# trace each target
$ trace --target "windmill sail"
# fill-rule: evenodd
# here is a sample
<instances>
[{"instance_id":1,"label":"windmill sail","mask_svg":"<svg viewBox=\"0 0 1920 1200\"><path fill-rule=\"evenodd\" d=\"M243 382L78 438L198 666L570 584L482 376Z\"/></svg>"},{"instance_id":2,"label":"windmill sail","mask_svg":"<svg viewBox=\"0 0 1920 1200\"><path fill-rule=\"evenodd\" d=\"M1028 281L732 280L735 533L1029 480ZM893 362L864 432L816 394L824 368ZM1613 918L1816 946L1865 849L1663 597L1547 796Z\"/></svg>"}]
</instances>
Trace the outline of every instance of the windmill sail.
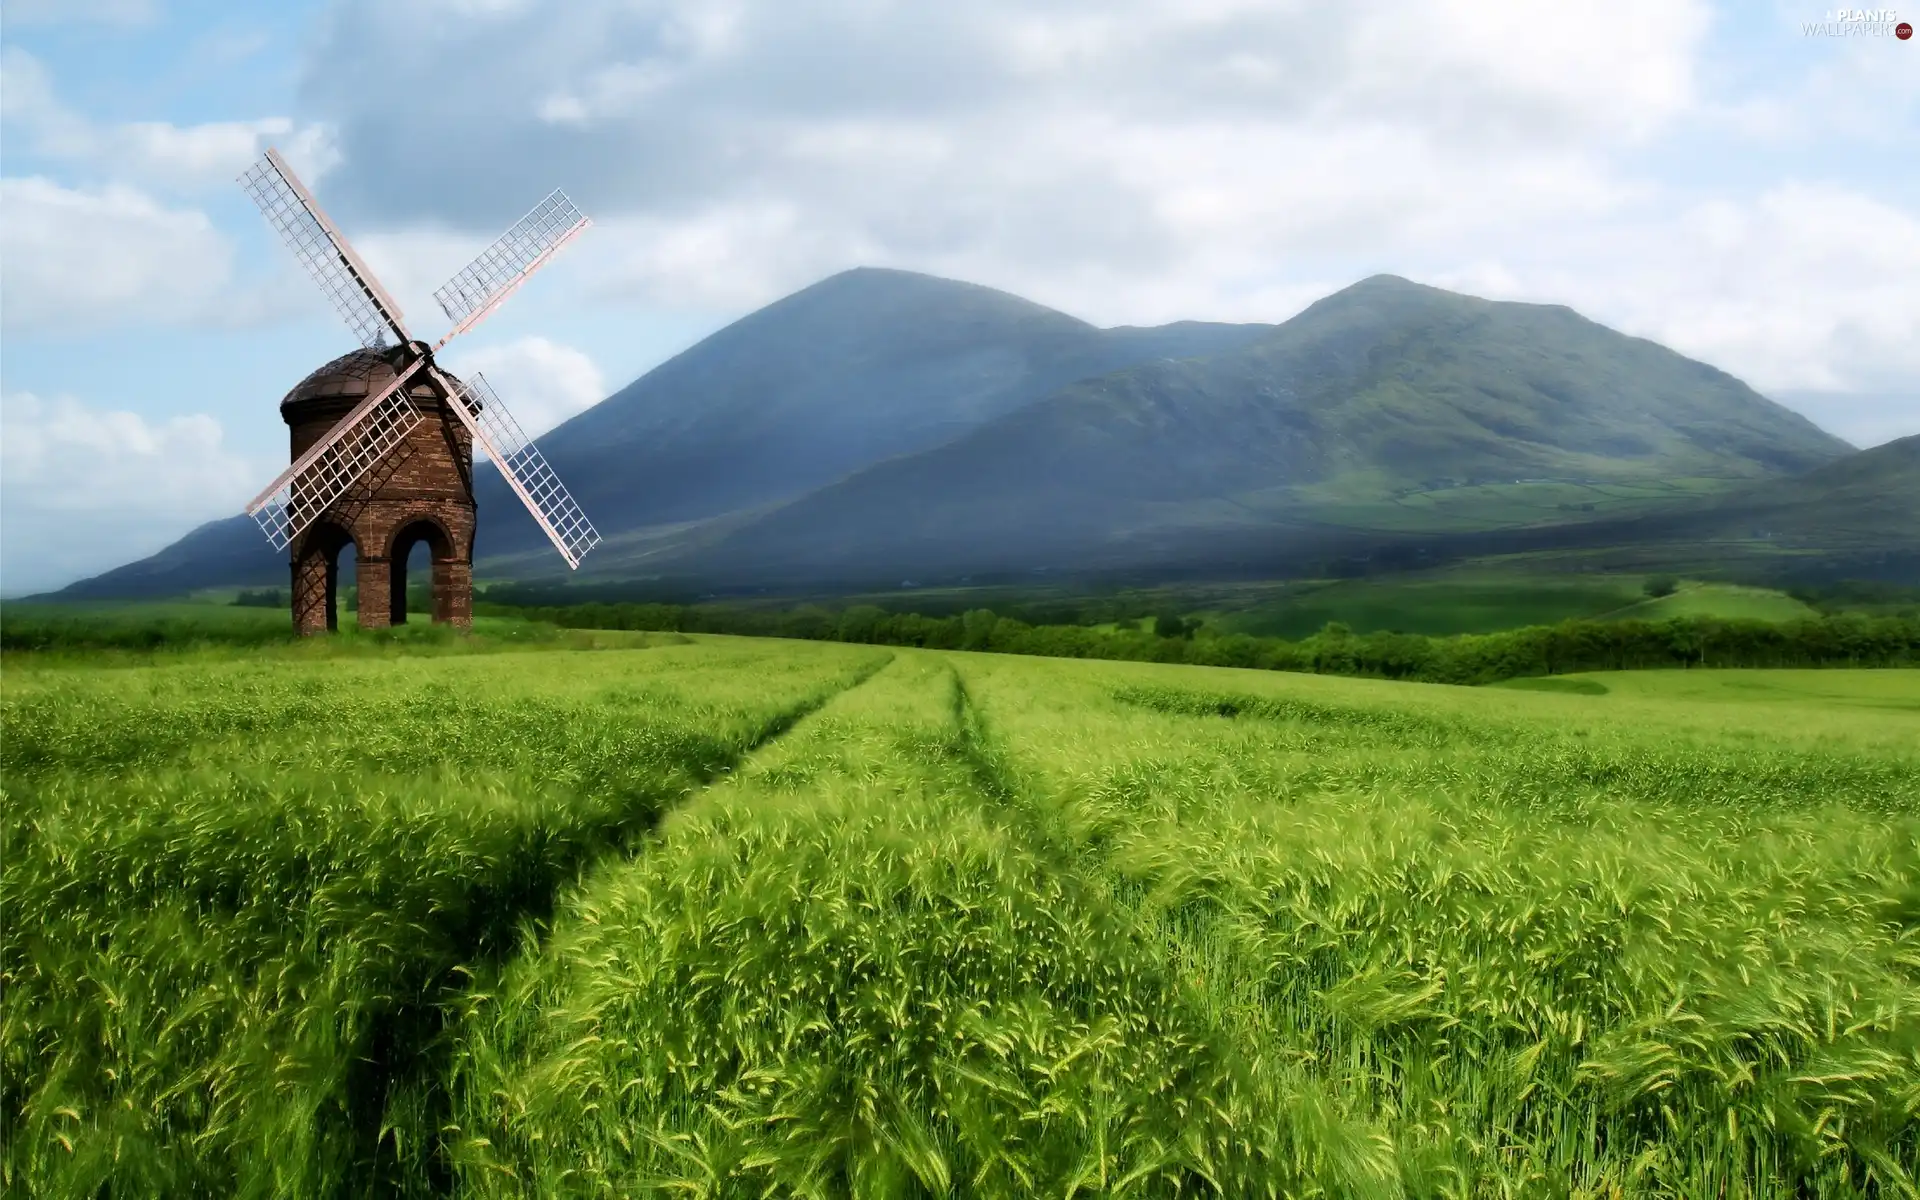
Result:
<instances>
[{"instance_id":1,"label":"windmill sail","mask_svg":"<svg viewBox=\"0 0 1920 1200\"><path fill-rule=\"evenodd\" d=\"M577 569L580 559L602 539L537 448L526 435L481 374L476 373L463 384L455 384L436 372L444 388L456 399L453 407L500 469L503 476L571 567Z\"/></svg>"},{"instance_id":2,"label":"windmill sail","mask_svg":"<svg viewBox=\"0 0 1920 1200\"><path fill-rule=\"evenodd\" d=\"M246 508L277 550L285 550L299 534L375 465L395 448L423 418L405 388L425 360L418 360L381 391L368 396L250 503Z\"/></svg>"},{"instance_id":3,"label":"windmill sail","mask_svg":"<svg viewBox=\"0 0 1920 1200\"><path fill-rule=\"evenodd\" d=\"M561 190L555 190L433 295L454 327L441 341L440 346L478 323L570 240L591 223Z\"/></svg>"},{"instance_id":4,"label":"windmill sail","mask_svg":"<svg viewBox=\"0 0 1920 1200\"><path fill-rule=\"evenodd\" d=\"M407 382L424 367L451 410L498 465L504 477L572 568L601 538L541 454L482 377L476 374L468 385L457 384L433 365L432 352L411 342L396 305L279 154L271 149L239 182L318 283L367 350L403 344L408 362L386 389L363 400L246 507L276 549L288 549L303 531L383 459L395 454L424 417L408 394ZM483 318L591 222L557 189L434 295L454 324L434 352Z\"/></svg>"},{"instance_id":5,"label":"windmill sail","mask_svg":"<svg viewBox=\"0 0 1920 1200\"><path fill-rule=\"evenodd\" d=\"M279 154L271 149L239 178L242 186L324 292L365 348L376 349L410 340L401 319L400 310Z\"/></svg>"}]
</instances>

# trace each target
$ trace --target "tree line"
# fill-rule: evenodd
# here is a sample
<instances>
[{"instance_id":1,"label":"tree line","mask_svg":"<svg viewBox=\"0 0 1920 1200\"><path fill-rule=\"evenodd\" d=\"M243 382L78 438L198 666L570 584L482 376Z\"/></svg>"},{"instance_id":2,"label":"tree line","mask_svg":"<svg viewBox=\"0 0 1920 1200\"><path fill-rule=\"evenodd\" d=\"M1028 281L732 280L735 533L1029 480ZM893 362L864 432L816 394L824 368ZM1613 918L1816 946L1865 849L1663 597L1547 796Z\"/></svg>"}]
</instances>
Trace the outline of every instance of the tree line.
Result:
<instances>
[{"instance_id":1,"label":"tree line","mask_svg":"<svg viewBox=\"0 0 1920 1200\"><path fill-rule=\"evenodd\" d=\"M1439 637L1389 632L1357 634L1337 622L1300 641L1235 634L1215 636L1189 622L1157 620L1153 630L1025 623L982 608L948 616L896 613L865 604L838 611L812 606L783 611L657 603L591 603L561 606L507 606L481 602L476 612L520 616L565 627L735 634L1062 657L1167 662L1479 685L1517 677L1603 670L1711 667L1880 667L1920 665L1920 618L1849 613L1782 622L1692 616L1652 622L1572 620L1493 633Z\"/></svg>"}]
</instances>

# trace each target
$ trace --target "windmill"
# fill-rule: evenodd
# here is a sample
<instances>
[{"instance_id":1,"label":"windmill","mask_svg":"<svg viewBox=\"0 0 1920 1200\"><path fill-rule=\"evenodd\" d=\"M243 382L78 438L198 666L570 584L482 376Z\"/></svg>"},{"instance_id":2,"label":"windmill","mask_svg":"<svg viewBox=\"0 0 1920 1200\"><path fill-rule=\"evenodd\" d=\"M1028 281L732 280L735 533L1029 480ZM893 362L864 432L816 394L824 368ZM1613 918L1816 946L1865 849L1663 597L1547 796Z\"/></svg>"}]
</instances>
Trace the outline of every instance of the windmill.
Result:
<instances>
[{"instance_id":1,"label":"windmill","mask_svg":"<svg viewBox=\"0 0 1920 1200\"><path fill-rule=\"evenodd\" d=\"M238 180L353 331L363 347L318 369L287 395L280 409L291 430L293 462L246 507L276 549L291 552L294 623L303 634L334 627L338 553L350 542L356 549L362 627L379 627L405 619L406 554L423 539L433 551L434 619L466 626L471 622L471 552L475 513L472 491L472 447L477 441L568 564L574 570L600 535L481 374L461 381L440 367L434 357L454 338L474 327L590 223L559 189L553 192L433 295L454 326L431 347L409 334L398 307L278 152L271 149Z\"/></svg>"}]
</instances>

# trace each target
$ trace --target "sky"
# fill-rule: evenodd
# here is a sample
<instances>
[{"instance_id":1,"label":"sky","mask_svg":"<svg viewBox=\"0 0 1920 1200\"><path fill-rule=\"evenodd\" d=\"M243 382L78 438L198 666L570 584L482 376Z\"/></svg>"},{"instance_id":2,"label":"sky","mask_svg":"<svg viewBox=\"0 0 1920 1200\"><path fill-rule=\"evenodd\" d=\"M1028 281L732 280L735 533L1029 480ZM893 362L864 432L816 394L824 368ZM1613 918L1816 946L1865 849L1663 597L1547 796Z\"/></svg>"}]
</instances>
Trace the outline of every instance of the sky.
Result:
<instances>
[{"instance_id":1,"label":"sky","mask_svg":"<svg viewBox=\"0 0 1920 1200\"><path fill-rule=\"evenodd\" d=\"M1240 0L567 0L283 0L271 5L179 0L9 0L0 30L0 594L42 591L155 551L202 522L237 512L287 461L277 401L303 374L355 344L233 181L269 144L280 148L400 303L416 336L445 330L430 293L554 186L564 187L596 224L492 318L445 353L454 371L483 370L531 432L551 427L739 316L823 277L860 264L908 268L999 287L1106 326L1190 319L1281 321L1328 292L1380 271L1497 299L1552 302L1719 366L1861 447L1920 431L1920 43L1847 11L1789 2L1438 0L1342 5Z\"/></svg>"}]
</instances>

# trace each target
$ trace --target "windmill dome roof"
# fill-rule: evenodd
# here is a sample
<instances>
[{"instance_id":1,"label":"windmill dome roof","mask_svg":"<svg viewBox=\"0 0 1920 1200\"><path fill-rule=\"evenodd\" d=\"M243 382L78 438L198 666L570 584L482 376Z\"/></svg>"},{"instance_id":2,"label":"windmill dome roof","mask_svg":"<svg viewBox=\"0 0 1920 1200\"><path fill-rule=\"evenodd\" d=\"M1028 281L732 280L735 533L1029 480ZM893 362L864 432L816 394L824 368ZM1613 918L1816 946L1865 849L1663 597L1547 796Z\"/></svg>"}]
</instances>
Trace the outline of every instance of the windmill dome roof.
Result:
<instances>
[{"instance_id":1,"label":"windmill dome roof","mask_svg":"<svg viewBox=\"0 0 1920 1200\"><path fill-rule=\"evenodd\" d=\"M382 388L395 377L406 352L403 347L395 346L382 349L356 349L317 368L291 390L280 403L282 408L302 401L338 398L358 399Z\"/></svg>"}]
</instances>

